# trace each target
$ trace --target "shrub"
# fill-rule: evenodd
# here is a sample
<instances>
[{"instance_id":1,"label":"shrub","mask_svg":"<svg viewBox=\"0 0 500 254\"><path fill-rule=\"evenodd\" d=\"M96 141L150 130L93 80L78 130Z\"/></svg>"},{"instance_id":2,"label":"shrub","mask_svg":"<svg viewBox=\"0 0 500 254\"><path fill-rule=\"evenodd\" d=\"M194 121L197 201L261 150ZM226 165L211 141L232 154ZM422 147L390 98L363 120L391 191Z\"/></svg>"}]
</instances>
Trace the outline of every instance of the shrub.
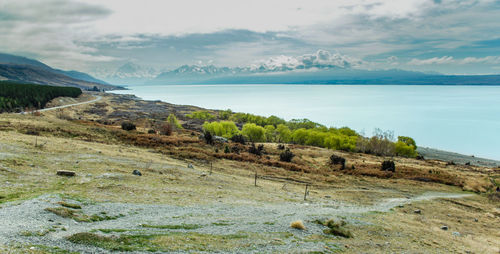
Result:
<instances>
[{"instance_id":1,"label":"shrub","mask_svg":"<svg viewBox=\"0 0 500 254\"><path fill-rule=\"evenodd\" d=\"M248 123L244 125L241 132L249 141L254 142L261 142L265 141L265 130L264 128L253 123Z\"/></svg>"},{"instance_id":2,"label":"shrub","mask_svg":"<svg viewBox=\"0 0 500 254\"><path fill-rule=\"evenodd\" d=\"M394 161L390 160L385 160L387 161L383 161L381 166L381 170L384 171L388 171L395 172L395 168L396 169Z\"/></svg>"},{"instance_id":3,"label":"shrub","mask_svg":"<svg viewBox=\"0 0 500 254\"><path fill-rule=\"evenodd\" d=\"M287 162L291 162L293 158L295 155L291 152L289 148L286 149L286 150L281 153L280 154L280 161Z\"/></svg>"},{"instance_id":4,"label":"shrub","mask_svg":"<svg viewBox=\"0 0 500 254\"><path fill-rule=\"evenodd\" d=\"M127 122L122 122L121 127L122 129L127 131L136 130L136 125L130 122L126 121Z\"/></svg>"},{"instance_id":5,"label":"shrub","mask_svg":"<svg viewBox=\"0 0 500 254\"><path fill-rule=\"evenodd\" d=\"M182 129L182 127L178 121L175 115L171 113L171 115L170 113L167 119L167 123L169 123L173 128L178 129Z\"/></svg>"},{"instance_id":6,"label":"shrub","mask_svg":"<svg viewBox=\"0 0 500 254\"><path fill-rule=\"evenodd\" d=\"M232 138L231 136L231 141L242 144L243 145L247 144L246 143L245 137L243 135L239 134L236 135L235 134Z\"/></svg>"},{"instance_id":7,"label":"shrub","mask_svg":"<svg viewBox=\"0 0 500 254\"><path fill-rule=\"evenodd\" d=\"M345 165L346 159L340 156L338 156L334 154L330 156L330 164L335 165L341 165L341 168L342 170L345 169Z\"/></svg>"},{"instance_id":8,"label":"shrub","mask_svg":"<svg viewBox=\"0 0 500 254\"><path fill-rule=\"evenodd\" d=\"M167 122L168 123L164 123L160 126L160 130L159 130L161 135L171 136L169 135L171 135L173 131L173 127L172 124L171 124Z\"/></svg>"},{"instance_id":9,"label":"shrub","mask_svg":"<svg viewBox=\"0 0 500 254\"><path fill-rule=\"evenodd\" d=\"M209 144L213 144L214 140L213 142L213 137L211 133L207 131L205 131L203 137L206 143Z\"/></svg>"},{"instance_id":10,"label":"shrub","mask_svg":"<svg viewBox=\"0 0 500 254\"><path fill-rule=\"evenodd\" d=\"M149 129L148 132L148 134L156 134L156 131L153 129Z\"/></svg>"},{"instance_id":11,"label":"shrub","mask_svg":"<svg viewBox=\"0 0 500 254\"><path fill-rule=\"evenodd\" d=\"M256 145L252 143L252 144L249 149L249 153L255 154L256 155L261 156L264 149L264 146L261 144L257 146L259 147L254 146Z\"/></svg>"},{"instance_id":12,"label":"shrub","mask_svg":"<svg viewBox=\"0 0 500 254\"><path fill-rule=\"evenodd\" d=\"M285 149L285 145L281 144L278 144L277 149L280 150L284 150Z\"/></svg>"},{"instance_id":13,"label":"shrub","mask_svg":"<svg viewBox=\"0 0 500 254\"><path fill-rule=\"evenodd\" d=\"M229 147L226 145L224 149L224 153L230 153L231 152Z\"/></svg>"}]
</instances>

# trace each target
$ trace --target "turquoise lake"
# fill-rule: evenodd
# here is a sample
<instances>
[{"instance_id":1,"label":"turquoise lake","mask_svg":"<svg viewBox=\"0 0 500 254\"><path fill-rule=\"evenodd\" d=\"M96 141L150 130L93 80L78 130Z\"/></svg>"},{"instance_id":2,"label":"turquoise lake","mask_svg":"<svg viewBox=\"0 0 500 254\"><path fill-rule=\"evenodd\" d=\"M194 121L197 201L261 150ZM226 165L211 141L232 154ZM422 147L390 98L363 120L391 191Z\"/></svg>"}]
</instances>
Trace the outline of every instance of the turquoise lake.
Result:
<instances>
[{"instance_id":1,"label":"turquoise lake","mask_svg":"<svg viewBox=\"0 0 500 254\"><path fill-rule=\"evenodd\" d=\"M196 85L130 86L128 91L115 91L122 94L132 94L147 100L160 100L171 103L197 106L214 109L230 109L237 112L246 112L266 116L275 115L288 120L295 118L306 118L325 125L337 127L347 126L369 137L375 128L394 131L395 135L411 136L416 140L417 145L493 159L500 159L500 86L418 86L396 85L272 85Z\"/></svg>"}]
</instances>

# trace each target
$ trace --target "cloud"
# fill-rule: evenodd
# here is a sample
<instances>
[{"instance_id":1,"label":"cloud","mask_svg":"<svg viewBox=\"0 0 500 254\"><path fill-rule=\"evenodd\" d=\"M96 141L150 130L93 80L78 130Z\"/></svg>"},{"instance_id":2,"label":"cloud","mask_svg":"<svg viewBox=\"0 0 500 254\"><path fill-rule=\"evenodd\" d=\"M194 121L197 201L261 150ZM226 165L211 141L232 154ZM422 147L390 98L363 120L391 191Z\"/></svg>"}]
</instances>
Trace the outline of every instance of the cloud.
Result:
<instances>
[{"instance_id":1,"label":"cloud","mask_svg":"<svg viewBox=\"0 0 500 254\"><path fill-rule=\"evenodd\" d=\"M473 57L466 57L462 59L456 59L450 56L444 56L442 57L436 57L425 59L413 59L407 63L409 64L407 65L421 65L444 64L458 64L462 65L471 64L475 64L479 63L486 64L499 64L500 62L500 56Z\"/></svg>"},{"instance_id":2,"label":"cloud","mask_svg":"<svg viewBox=\"0 0 500 254\"><path fill-rule=\"evenodd\" d=\"M319 50L313 54L306 54L296 57L283 55L272 57L268 59L259 61L256 63L251 65L251 69L258 69L274 71L279 70L285 71L288 70L313 69L345 68L358 67L364 63L362 61L348 56L337 53L332 53L325 50Z\"/></svg>"},{"instance_id":3,"label":"cloud","mask_svg":"<svg viewBox=\"0 0 500 254\"><path fill-rule=\"evenodd\" d=\"M29 0L25 1L3 0L0 4L0 33L3 37L0 41L0 51L33 57L59 68L81 68L91 63L113 61L120 57L95 54L98 49L82 45L81 42L95 36L92 32L92 23L109 15L111 11L102 7L80 2L60 0L51 0L43 1Z\"/></svg>"},{"instance_id":4,"label":"cloud","mask_svg":"<svg viewBox=\"0 0 500 254\"><path fill-rule=\"evenodd\" d=\"M460 61L461 64L473 64L478 63L495 64L499 64L500 62L500 56L487 56L485 57L479 57L481 58L473 57L467 57Z\"/></svg>"},{"instance_id":5,"label":"cloud","mask_svg":"<svg viewBox=\"0 0 500 254\"><path fill-rule=\"evenodd\" d=\"M427 59L412 59L409 63L408 61L408 65L421 65L440 64L446 64L455 63L455 61L453 57L449 56L445 56L441 57L435 57Z\"/></svg>"}]
</instances>

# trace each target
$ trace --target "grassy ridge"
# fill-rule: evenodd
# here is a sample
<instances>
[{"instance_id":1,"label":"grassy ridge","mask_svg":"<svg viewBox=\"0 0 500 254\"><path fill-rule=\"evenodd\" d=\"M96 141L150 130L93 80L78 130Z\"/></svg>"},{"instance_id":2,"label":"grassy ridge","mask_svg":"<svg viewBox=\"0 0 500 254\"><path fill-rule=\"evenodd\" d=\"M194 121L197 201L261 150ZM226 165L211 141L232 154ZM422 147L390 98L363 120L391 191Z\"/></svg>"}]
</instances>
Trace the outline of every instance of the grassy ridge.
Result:
<instances>
[{"instance_id":1,"label":"grassy ridge","mask_svg":"<svg viewBox=\"0 0 500 254\"><path fill-rule=\"evenodd\" d=\"M25 108L44 108L47 103L54 98L62 96L71 97L77 97L82 94L81 89L72 87L62 87L43 85L27 84L23 84L11 82L0 82L0 112L6 112L19 111Z\"/></svg>"}]
</instances>

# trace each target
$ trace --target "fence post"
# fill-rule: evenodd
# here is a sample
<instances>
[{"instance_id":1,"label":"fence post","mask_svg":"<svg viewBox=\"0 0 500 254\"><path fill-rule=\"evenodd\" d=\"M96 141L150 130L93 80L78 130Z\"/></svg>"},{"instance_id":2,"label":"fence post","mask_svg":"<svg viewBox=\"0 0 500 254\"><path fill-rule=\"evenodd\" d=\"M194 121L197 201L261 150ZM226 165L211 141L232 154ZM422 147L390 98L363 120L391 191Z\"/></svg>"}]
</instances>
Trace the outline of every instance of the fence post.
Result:
<instances>
[{"instance_id":1,"label":"fence post","mask_svg":"<svg viewBox=\"0 0 500 254\"><path fill-rule=\"evenodd\" d=\"M212 162L210 162L210 175L212 175L212 169L213 167Z\"/></svg>"},{"instance_id":2,"label":"fence post","mask_svg":"<svg viewBox=\"0 0 500 254\"><path fill-rule=\"evenodd\" d=\"M255 179L254 184L256 188L257 185L257 169L255 172Z\"/></svg>"},{"instance_id":3,"label":"fence post","mask_svg":"<svg viewBox=\"0 0 500 254\"><path fill-rule=\"evenodd\" d=\"M310 184L306 184L304 196L304 200L306 200L308 192L308 185Z\"/></svg>"}]
</instances>

